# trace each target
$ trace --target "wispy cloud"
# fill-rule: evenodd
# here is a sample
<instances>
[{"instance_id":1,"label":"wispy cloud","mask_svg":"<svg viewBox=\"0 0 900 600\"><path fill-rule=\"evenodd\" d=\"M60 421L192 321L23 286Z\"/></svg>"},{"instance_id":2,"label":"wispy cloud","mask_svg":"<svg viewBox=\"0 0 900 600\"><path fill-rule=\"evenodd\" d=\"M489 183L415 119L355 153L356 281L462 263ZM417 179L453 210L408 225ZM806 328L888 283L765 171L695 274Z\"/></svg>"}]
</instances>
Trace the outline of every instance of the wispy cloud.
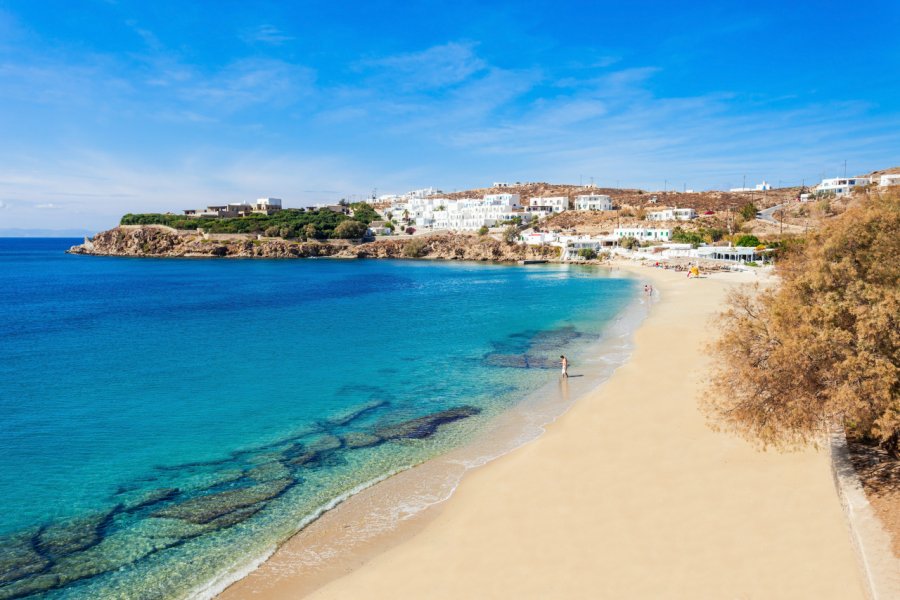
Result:
<instances>
[{"instance_id":1,"label":"wispy cloud","mask_svg":"<svg viewBox=\"0 0 900 600\"><path fill-rule=\"evenodd\" d=\"M263 24L240 34L240 38L247 43L260 43L278 46L295 39L295 37L284 32L275 26L268 24Z\"/></svg>"},{"instance_id":2,"label":"wispy cloud","mask_svg":"<svg viewBox=\"0 0 900 600\"><path fill-rule=\"evenodd\" d=\"M357 67L372 74L394 88L406 91L435 90L459 84L486 68L486 63L474 53L474 44L452 42L445 44L431 47L418 52L406 53L383 57L366 59L359 62Z\"/></svg>"}]
</instances>

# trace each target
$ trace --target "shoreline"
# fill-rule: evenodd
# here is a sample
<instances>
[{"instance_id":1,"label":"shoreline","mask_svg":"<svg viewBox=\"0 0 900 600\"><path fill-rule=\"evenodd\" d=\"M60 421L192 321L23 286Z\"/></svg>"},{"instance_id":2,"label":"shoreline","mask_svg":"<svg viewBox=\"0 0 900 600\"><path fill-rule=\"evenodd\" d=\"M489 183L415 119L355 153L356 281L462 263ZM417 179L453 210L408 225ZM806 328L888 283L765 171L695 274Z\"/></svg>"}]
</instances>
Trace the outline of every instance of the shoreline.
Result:
<instances>
[{"instance_id":1,"label":"shoreline","mask_svg":"<svg viewBox=\"0 0 900 600\"><path fill-rule=\"evenodd\" d=\"M571 383L560 388L558 381L550 382L531 392L515 406L494 417L472 440L441 455L383 476L323 508L296 533L281 543L267 556L245 561L244 567L223 575L220 581L231 581L226 587L213 585L206 588L219 593L202 593L189 596L193 600L204 598L241 598L258 590L246 590L247 580L254 582L262 573L271 569L281 572L283 566L275 564L284 559L295 563L298 552L305 557L292 579L303 579L302 590L310 592L343 574L344 560L375 555L381 551L385 542L392 544L408 530L414 531L448 500L468 473L491 463L535 441L580 399L604 384L628 359L633 349L633 334L644 320L650 307L646 298L638 292L619 314L605 326L601 337L577 355L581 364L594 361L597 374L572 373ZM588 264L579 266L590 266L637 281L632 271L613 266ZM298 590L292 583L289 596L296 597ZM328 555L327 560L319 560L319 555Z\"/></svg>"},{"instance_id":2,"label":"shoreline","mask_svg":"<svg viewBox=\"0 0 900 600\"><path fill-rule=\"evenodd\" d=\"M668 364L656 364L661 376L643 384L640 370L661 358L653 343L670 338L662 330L675 328L696 338L670 361L703 366L704 357L697 342L709 338L707 321L694 327L666 324L673 312L694 322L700 316L707 320L729 287L740 280L755 280L755 274L730 274L686 281L683 275L631 264L615 264L660 288L664 299L637 330L635 352L604 384L578 399L535 440L466 474L449 499L443 498L387 532L325 562L329 565L300 573L297 567L317 551L323 539L365 527L378 497L390 497L388 486L428 476L429 461L357 494L287 541L260 567L225 590L219 598L259 597L263 598L420 597L426 589L431 597L483 596L657 597L680 585L678 596L792 597L811 595L846 598L866 596L830 474L828 456L819 450L789 455L764 454L729 436L710 432L696 411L695 400L701 382L694 377L675 385L682 373ZM666 394L666 387L679 387L677 407L652 399L649 446L637 423L621 417L649 409L614 400ZM658 452L665 438L683 438L682 427L691 431L680 457ZM628 438L641 438L644 444L628 448L638 456L627 455ZM585 440L585 419L596 428ZM588 466L600 472L591 477L582 477ZM729 506L703 506L712 499ZM665 501L675 487L679 498ZM549 473L561 482L540 480ZM732 483L723 495L722 478ZM700 309L689 306L704 298ZM678 446L667 449L677 456Z\"/></svg>"}]
</instances>

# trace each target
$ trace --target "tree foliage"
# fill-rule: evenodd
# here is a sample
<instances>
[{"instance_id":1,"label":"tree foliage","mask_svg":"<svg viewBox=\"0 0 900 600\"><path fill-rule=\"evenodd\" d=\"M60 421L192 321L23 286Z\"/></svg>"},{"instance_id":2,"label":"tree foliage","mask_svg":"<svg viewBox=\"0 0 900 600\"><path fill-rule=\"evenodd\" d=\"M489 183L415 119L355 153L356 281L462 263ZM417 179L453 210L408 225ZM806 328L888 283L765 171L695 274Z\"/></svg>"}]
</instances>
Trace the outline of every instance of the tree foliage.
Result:
<instances>
[{"instance_id":1,"label":"tree foliage","mask_svg":"<svg viewBox=\"0 0 900 600\"><path fill-rule=\"evenodd\" d=\"M200 228L209 233L261 233L272 227L277 227L279 232L285 227L293 234L301 234L304 228L313 225L321 237L326 238L330 236L339 223L349 219L346 215L326 209L319 210L285 209L269 215L261 214L252 214L244 217L222 218L199 218L182 215L149 213L143 214L125 214L119 222L123 225L148 225L153 224L164 225L183 230L194 230Z\"/></svg>"},{"instance_id":2,"label":"tree foliage","mask_svg":"<svg viewBox=\"0 0 900 600\"><path fill-rule=\"evenodd\" d=\"M353 219L354 219L368 226L373 221L378 220L380 217L372 206L364 202L358 202L350 205L350 207L353 211Z\"/></svg>"},{"instance_id":3,"label":"tree foliage","mask_svg":"<svg viewBox=\"0 0 900 600\"><path fill-rule=\"evenodd\" d=\"M758 210L753 202L749 202L740 208L739 212L746 222L747 221L752 220L756 218Z\"/></svg>"},{"instance_id":4,"label":"tree foliage","mask_svg":"<svg viewBox=\"0 0 900 600\"><path fill-rule=\"evenodd\" d=\"M343 239L358 239L364 237L368 229L366 225L361 222L354 219L346 220L338 224L333 233L333 237Z\"/></svg>"},{"instance_id":5,"label":"tree foliage","mask_svg":"<svg viewBox=\"0 0 900 600\"><path fill-rule=\"evenodd\" d=\"M746 247L756 247L761 245L760 240L756 236L748 234L744 234L739 236L735 240L735 246Z\"/></svg>"},{"instance_id":6,"label":"tree foliage","mask_svg":"<svg viewBox=\"0 0 900 600\"><path fill-rule=\"evenodd\" d=\"M712 392L703 407L718 425L770 446L789 447L812 442L835 425L841 425L854 435L877 440L896 456L900 439L900 268L896 259L900 254L900 194L861 200L802 244L797 244L779 264L780 286L733 293L721 321L722 336L714 345L716 369Z\"/></svg>"},{"instance_id":7,"label":"tree foliage","mask_svg":"<svg viewBox=\"0 0 900 600\"><path fill-rule=\"evenodd\" d=\"M632 237L625 237L619 241L619 245L624 248L629 250L638 247L640 244L636 238Z\"/></svg>"}]
</instances>

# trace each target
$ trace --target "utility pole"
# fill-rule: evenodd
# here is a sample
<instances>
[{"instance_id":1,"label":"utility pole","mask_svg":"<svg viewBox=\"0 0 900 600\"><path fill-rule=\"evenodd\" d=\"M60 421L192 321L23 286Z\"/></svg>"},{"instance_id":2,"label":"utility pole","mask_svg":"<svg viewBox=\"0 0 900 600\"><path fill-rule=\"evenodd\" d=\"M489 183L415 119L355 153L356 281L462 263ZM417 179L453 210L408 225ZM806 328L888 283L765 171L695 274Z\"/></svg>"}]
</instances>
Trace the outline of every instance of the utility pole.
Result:
<instances>
[{"instance_id":1,"label":"utility pole","mask_svg":"<svg viewBox=\"0 0 900 600\"><path fill-rule=\"evenodd\" d=\"M843 175L845 179L847 176L847 162L845 158L844 162L844 166Z\"/></svg>"},{"instance_id":2,"label":"utility pole","mask_svg":"<svg viewBox=\"0 0 900 600\"><path fill-rule=\"evenodd\" d=\"M746 191L746 173L743 177L742 190Z\"/></svg>"}]
</instances>

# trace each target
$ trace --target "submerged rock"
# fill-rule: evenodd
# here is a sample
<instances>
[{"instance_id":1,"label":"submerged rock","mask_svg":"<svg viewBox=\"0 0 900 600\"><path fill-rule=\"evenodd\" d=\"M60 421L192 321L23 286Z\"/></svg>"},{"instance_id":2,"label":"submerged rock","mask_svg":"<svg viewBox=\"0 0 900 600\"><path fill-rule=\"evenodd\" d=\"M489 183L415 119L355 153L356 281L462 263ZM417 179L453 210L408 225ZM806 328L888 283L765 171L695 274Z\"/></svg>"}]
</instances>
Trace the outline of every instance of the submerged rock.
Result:
<instances>
[{"instance_id":1,"label":"submerged rock","mask_svg":"<svg viewBox=\"0 0 900 600\"><path fill-rule=\"evenodd\" d=\"M25 579L22 579L0 587L0 600L10 600L27 597L32 595L49 591L60 586L61 584L58 576L50 574L43 574Z\"/></svg>"},{"instance_id":2,"label":"submerged rock","mask_svg":"<svg viewBox=\"0 0 900 600\"><path fill-rule=\"evenodd\" d=\"M346 434L343 438L344 443L348 449L356 449L374 446L385 441L382 437L368 433L362 432L353 432Z\"/></svg>"},{"instance_id":3,"label":"submerged rock","mask_svg":"<svg viewBox=\"0 0 900 600\"><path fill-rule=\"evenodd\" d=\"M374 401L354 407L340 414L328 419L327 423L333 426L344 426L372 412L389 404L386 400L374 400Z\"/></svg>"},{"instance_id":4,"label":"submerged rock","mask_svg":"<svg viewBox=\"0 0 900 600\"><path fill-rule=\"evenodd\" d=\"M118 505L117 507L107 512L74 519L65 522L52 524L42 528L36 538L35 546L37 551L43 555L53 559L89 548L99 543L103 537L104 530L111 522L114 515L121 509Z\"/></svg>"},{"instance_id":5,"label":"submerged rock","mask_svg":"<svg viewBox=\"0 0 900 600\"><path fill-rule=\"evenodd\" d=\"M49 561L38 553L34 546L35 532L28 532L10 536L0 539L0 584L7 583L42 571L50 565Z\"/></svg>"},{"instance_id":6,"label":"submerged rock","mask_svg":"<svg viewBox=\"0 0 900 600\"><path fill-rule=\"evenodd\" d=\"M267 482L290 477L290 470L285 464L279 461L270 462L262 464L251 469L246 472L246 477L259 482Z\"/></svg>"},{"instance_id":7,"label":"submerged rock","mask_svg":"<svg viewBox=\"0 0 900 600\"><path fill-rule=\"evenodd\" d=\"M375 435L385 440L404 439L421 439L429 437L434 434L441 425L470 417L480 413L481 409L471 406L460 406L396 424L380 427L375 430Z\"/></svg>"},{"instance_id":8,"label":"submerged rock","mask_svg":"<svg viewBox=\"0 0 900 600\"><path fill-rule=\"evenodd\" d=\"M332 435L325 435L310 443L309 443L307 447L309 451L322 453L339 449L342 445L341 439L339 437Z\"/></svg>"},{"instance_id":9,"label":"submerged rock","mask_svg":"<svg viewBox=\"0 0 900 600\"><path fill-rule=\"evenodd\" d=\"M130 513L175 498L181 491L177 488L159 488L132 494L125 498L122 498L123 502L124 511Z\"/></svg>"},{"instance_id":10,"label":"submerged rock","mask_svg":"<svg viewBox=\"0 0 900 600\"><path fill-rule=\"evenodd\" d=\"M287 463L293 466L305 466L318 461L320 457L320 453L315 451L302 451L298 454L296 454L287 460Z\"/></svg>"},{"instance_id":11,"label":"submerged rock","mask_svg":"<svg viewBox=\"0 0 900 600\"><path fill-rule=\"evenodd\" d=\"M193 498L183 502L169 506L155 512L150 516L178 519L197 524L206 524L227 514L278 497L296 482L291 478L283 478L253 486L235 489Z\"/></svg>"}]
</instances>

